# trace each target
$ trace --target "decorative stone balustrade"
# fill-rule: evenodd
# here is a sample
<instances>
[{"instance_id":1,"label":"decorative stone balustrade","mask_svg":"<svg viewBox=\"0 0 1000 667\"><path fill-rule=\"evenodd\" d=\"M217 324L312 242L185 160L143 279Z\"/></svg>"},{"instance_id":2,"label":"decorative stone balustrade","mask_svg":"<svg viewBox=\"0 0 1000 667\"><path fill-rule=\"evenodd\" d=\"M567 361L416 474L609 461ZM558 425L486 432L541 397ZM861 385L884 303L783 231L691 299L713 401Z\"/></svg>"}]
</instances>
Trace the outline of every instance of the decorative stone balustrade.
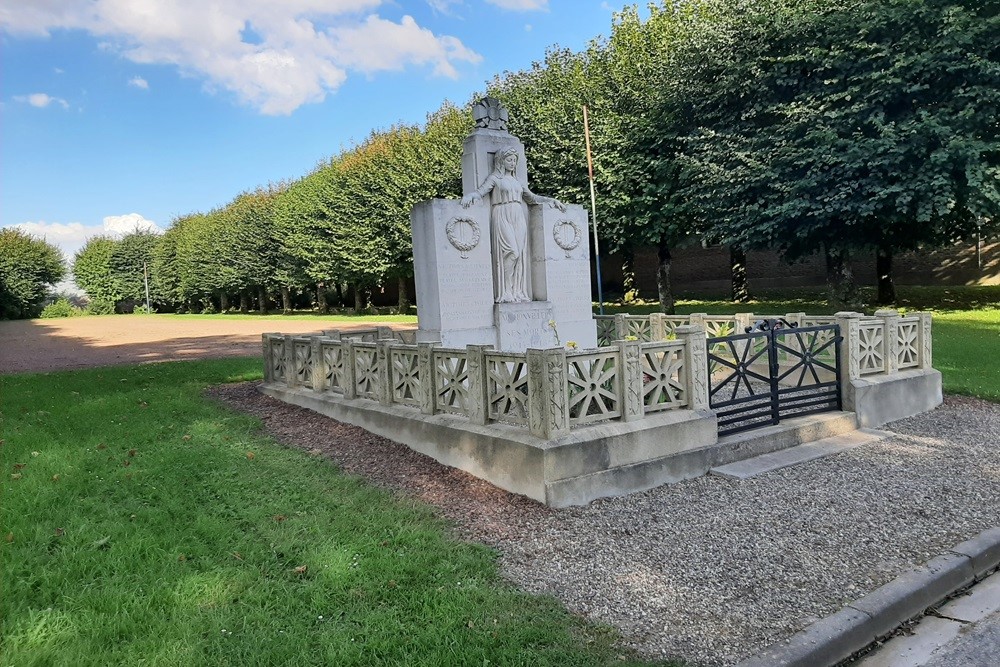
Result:
<instances>
[{"instance_id":1,"label":"decorative stone balustrade","mask_svg":"<svg viewBox=\"0 0 1000 667\"><path fill-rule=\"evenodd\" d=\"M321 336L262 335L266 383L339 395L346 399L364 399L386 405L403 406L427 415L445 413L462 416L473 424L501 423L525 427L534 435L547 439L579 427L600 422L638 420L651 413L680 408L707 409L708 386L704 332L698 326L683 325L671 327L672 340L652 342L617 340L612 345L590 350L542 349L520 353L498 352L487 346L470 345L463 349L442 348L433 343L406 344L388 331L327 331Z\"/></svg>"},{"instance_id":2,"label":"decorative stone balustrade","mask_svg":"<svg viewBox=\"0 0 1000 667\"><path fill-rule=\"evenodd\" d=\"M897 311L879 310L872 317L859 313L839 313L833 316L817 316L804 313L788 313L782 316L786 321L804 327L808 327L840 323L845 342L841 352L852 379L873 375L883 375L914 368L927 369L932 367L931 344L931 313L918 312L900 316ZM624 314L597 316L599 344L606 345L621 339L633 339L643 342L669 340L678 326L695 325L701 327L708 338L723 337L741 333L759 319L772 316L757 316L752 313L739 313L729 316L712 316L702 313L680 316L669 316L657 313L646 315L628 315ZM843 324L856 321L856 328L848 329Z\"/></svg>"}]
</instances>

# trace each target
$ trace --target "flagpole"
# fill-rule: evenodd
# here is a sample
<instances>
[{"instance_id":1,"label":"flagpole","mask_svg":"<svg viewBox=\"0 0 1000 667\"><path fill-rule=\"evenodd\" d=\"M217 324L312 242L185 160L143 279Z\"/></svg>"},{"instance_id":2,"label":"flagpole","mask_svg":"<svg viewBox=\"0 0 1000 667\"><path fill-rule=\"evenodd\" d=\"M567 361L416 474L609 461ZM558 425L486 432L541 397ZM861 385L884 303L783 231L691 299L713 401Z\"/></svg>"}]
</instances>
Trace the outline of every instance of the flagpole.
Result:
<instances>
[{"instance_id":1,"label":"flagpole","mask_svg":"<svg viewBox=\"0 0 1000 667\"><path fill-rule=\"evenodd\" d=\"M596 262L596 273L599 303L599 315L604 315L602 282L599 245L596 212L596 198L592 159L590 138L588 109L586 105L583 105L583 113L588 171L591 201L592 206L591 209L595 258Z\"/></svg>"}]
</instances>

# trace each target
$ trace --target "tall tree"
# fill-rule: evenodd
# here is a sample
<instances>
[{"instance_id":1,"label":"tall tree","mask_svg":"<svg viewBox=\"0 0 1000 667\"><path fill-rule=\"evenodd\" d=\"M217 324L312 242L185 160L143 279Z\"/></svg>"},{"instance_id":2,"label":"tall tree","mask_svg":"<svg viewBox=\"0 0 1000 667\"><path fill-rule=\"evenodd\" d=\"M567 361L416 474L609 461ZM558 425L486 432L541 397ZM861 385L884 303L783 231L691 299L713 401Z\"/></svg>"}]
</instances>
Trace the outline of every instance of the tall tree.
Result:
<instances>
[{"instance_id":1,"label":"tall tree","mask_svg":"<svg viewBox=\"0 0 1000 667\"><path fill-rule=\"evenodd\" d=\"M41 309L41 305L49 291L66 273L65 262L59 249L40 238L26 233L16 228L0 228L0 319L27 318L37 316Z\"/></svg>"},{"instance_id":2,"label":"tall tree","mask_svg":"<svg viewBox=\"0 0 1000 667\"><path fill-rule=\"evenodd\" d=\"M108 304L108 308L121 299L121 287L111 266L111 258L118 241L108 236L97 235L89 238L81 249L74 255L73 272L75 282L86 294L92 304L97 303Z\"/></svg>"},{"instance_id":3,"label":"tall tree","mask_svg":"<svg viewBox=\"0 0 1000 667\"><path fill-rule=\"evenodd\" d=\"M708 4L716 14L698 56L683 61L684 96L701 124L690 145L703 175L703 200L716 207L715 223L729 242L748 247L774 246L791 259L822 250L826 256L831 303L838 306L855 306L849 264L852 253L878 248L885 277L894 252L923 244L936 245L971 233L979 216L995 219L1000 211L1000 40L1000 15L996 4L947 0L773 0L731 3L715 0Z\"/></svg>"}]
</instances>

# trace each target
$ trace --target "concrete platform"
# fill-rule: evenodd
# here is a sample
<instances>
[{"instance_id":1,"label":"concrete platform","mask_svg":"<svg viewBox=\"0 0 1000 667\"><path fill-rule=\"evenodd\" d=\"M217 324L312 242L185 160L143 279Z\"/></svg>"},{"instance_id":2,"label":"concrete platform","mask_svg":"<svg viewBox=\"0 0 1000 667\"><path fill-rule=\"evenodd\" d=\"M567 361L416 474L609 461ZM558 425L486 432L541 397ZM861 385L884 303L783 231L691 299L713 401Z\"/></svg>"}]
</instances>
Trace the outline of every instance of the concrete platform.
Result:
<instances>
[{"instance_id":1,"label":"concrete platform","mask_svg":"<svg viewBox=\"0 0 1000 667\"><path fill-rule=\"evenodd\" d=\"M862 429L824 438L778 451L713 468L708 472L718 476L734 479L746 479L794 465L822 458L855 448L860 445L880 440L891 434L873 429Z\"/></svg>"},{"instance_id":2,"label":"concrete platform","mask_svg":"<svg viewBox=\"0 0 1000 667\"><path fill-rule=\"evenodd\" d=\"M366 399L348 399L326 392L317 393L306 387L290 388L280 383L264 383L260 390L265 394L351 424L403 444L446 465L459 468L512 492L522 494L554 508L586 504L598 498L622 495L699 477L723 465L854 430L856 426L853 413L830 413L790 419L780 425L718 440L716 416L711 412L680 409L660 412L632 422L608 422L577 428L562 436L547 441L531 435L526 428L497 423L477 425L460 416L445 414L426 415L405 406L380 404Z\"/></svg>"}]
</instances>

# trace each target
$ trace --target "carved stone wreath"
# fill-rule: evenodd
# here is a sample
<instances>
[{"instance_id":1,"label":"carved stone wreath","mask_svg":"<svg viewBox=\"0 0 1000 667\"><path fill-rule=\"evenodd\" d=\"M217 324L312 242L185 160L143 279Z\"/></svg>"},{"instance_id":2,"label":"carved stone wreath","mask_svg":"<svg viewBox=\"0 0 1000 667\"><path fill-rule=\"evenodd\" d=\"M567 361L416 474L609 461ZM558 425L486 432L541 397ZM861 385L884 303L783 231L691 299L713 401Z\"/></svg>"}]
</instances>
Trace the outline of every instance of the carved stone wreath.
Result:
<instances>
[{"instance_id":1,"label":"carved stone wreath","mask_svg":"<svg viewBox=\"0 0 1000 667\"><path fill-rule=\"evenodd\" d=\"M556 223L553 228L553 237L557 245L566 252L566 257L569 258L571 251L575 249L580 245L582 234L580 229L575 222L567 219Z\"/></svg>"},{"instance_id":2,"label":"carved stone wreath","mask_svg":"<svg viewBox=\"0 0 1000 667\"><path fill-rule=\"evenodd\" d=\"M461 259L467 259L469 252L479 245L481 234L479 226L475 221L470 218L459 217L451 220L446 227L446 236L451 245L461 252Z\"/></svg>"}]
</instances>

